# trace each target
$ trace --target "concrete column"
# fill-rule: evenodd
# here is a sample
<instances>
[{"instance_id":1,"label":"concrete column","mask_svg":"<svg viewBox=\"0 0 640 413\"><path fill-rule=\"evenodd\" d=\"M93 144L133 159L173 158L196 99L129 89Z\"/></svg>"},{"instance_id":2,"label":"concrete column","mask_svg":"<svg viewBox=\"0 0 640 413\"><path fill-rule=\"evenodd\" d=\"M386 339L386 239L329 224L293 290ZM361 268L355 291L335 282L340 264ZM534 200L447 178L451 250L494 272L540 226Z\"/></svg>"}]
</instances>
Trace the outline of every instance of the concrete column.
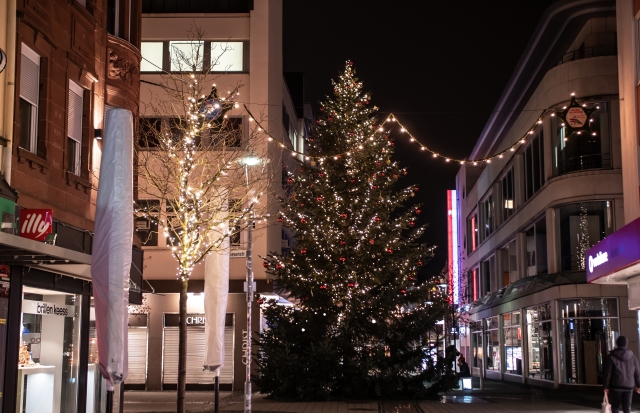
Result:
<instances>
[{"instance_id":1,"label":"concrete column","mask_svg":"<svg viewBox=\"0 0 640 413\"><path fill-rule=\"evenodd\" d=\"M638 135L638 104L637 100L638 90L636 82L637 63L636 58L637 49L636 38L636 23L633 0L616 0L616 15L618 47L619 109L620 116L619 120L621 140L621 149L623 174L624 208L625 223L629 223L640 216L640 177ZM611 117L613 123L619 119Z\"/></svg>"},{"instance_id":2,"label":"concrete column","mask_svg":"<svg viewBox=\"0 0 640 413\"><path fill-rule=\"evenodd\" d=\"M527 273L527 242L525 233L516 233L516 251L518 278L519 279L526 277Z\"/></svg>"},{"instance_id":3,"label":"concrete column","mask_svg":"<svg viewBox=\"0 0 640 413\"><path fill-rule=\"evenodd\" d=\"M556 224L556 211L552 208L546 209L546 228L547 250L547 259L548 273L552 274L560 272L560 256L559 249L560 234L558 226Z\"/></svg>"}]
</instances>

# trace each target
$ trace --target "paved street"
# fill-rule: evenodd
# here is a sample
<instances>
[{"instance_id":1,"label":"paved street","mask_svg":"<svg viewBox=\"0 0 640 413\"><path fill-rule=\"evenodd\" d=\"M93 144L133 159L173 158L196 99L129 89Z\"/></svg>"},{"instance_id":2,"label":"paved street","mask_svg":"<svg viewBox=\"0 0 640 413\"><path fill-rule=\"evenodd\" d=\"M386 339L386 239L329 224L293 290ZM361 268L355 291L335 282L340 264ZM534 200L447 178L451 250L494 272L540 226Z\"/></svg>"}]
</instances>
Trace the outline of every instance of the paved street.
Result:
<instances>
[{"instance_id":1,"label":"paved street","mask_svg":"<svg viewBox=\"0 0 640 413\"><path fill-rule=\"evenodd\" d=\"M258 394L253 397L253 411L257 413L269 412L274 413L457 413L482 413L533 412L558 413L563 412L578 413L599 412L602 392L586 392L551 390L499 382L485 381L485 390L461 391L454 391L440 401L405 401L313 402L292 403L269 400ZM125 395L125 413L174 412L176 393L172 391L160 392L150 392L128 391ZM213 413L213 392L187 392L187 411L191 413ZM221 392L220 411L226 413L239 412L243 410L242 392ZM634 401L633 412L640 412L640 397Z\"/></svg>"}]
</instances>

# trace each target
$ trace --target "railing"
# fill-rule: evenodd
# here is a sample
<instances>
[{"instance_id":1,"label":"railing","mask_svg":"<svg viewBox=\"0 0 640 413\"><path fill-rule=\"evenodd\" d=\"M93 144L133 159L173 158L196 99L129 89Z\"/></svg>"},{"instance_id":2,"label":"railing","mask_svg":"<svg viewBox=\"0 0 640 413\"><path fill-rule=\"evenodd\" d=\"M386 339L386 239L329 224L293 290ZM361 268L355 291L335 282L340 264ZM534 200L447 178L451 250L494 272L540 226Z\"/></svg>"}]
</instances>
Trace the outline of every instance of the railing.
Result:
<instances>
[{"instance_id":1,"label":"railing","mask_svg":"<svg viewBox=\"0 0 640 413\"><path fill-rule=\"evenodd\" d=\"M598 153L596 154L592 154L576 156L570 158L566 158L562 155L558 161L558 175L576 171L593 169L610 168L611 164L610 154Z\"/></svg>"},{"instance_id":2,"label":"railing","mask_svg":"<svg viewBox=\"0 0 640 413\"><path fill-rule=\"evenodd\" d=\"M617 55L617 44L612 44L610 45L602 45L579 49L567 53L561 58L556 62L556 66L569 62L582 59L594 57L604 56L608 56Z\"/></svg>"}]
</instances>

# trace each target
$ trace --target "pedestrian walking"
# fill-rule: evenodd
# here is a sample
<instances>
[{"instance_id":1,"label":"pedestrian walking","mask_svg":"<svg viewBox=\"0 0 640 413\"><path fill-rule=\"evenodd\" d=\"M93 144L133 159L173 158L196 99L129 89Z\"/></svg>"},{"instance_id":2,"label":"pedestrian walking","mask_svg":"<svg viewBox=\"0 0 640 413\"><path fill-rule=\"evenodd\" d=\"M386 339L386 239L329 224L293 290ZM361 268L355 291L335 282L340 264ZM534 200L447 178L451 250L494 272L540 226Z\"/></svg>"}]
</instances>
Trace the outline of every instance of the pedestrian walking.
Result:
<instances>
[{"instance_id":1,"label":"pedestrian walking","mask_svg":"<svg viewBox=\"0 0 640 413\"><path fill-rule=\"evenodd\" d=\"M609 356L605 364L603 375L603 387L611 406L612 413L618 413L621 405L623 413L630 413L632 396L634 389L640 393L640 364L638 360L632 352L626 348L628 342L626 336L619 336L616 341L616 348L610 352Z\"/></svg>"}]
</instances>

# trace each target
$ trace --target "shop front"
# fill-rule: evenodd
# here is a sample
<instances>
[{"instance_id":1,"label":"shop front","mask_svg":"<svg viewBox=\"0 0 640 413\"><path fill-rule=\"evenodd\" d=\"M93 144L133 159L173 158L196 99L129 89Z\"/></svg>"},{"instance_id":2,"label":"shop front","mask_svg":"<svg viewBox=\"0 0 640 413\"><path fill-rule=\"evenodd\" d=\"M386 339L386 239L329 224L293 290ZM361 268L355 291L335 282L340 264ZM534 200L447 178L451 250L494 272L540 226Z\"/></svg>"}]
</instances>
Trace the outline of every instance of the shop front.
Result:
<instances>
[{"instance_id":1,"label":"shop front","mask_svg":"<svg viewBox=\"0 0 640 413\"><path fill-rule=\"evenodd\" d=\"M551 275L539 275L522 279L482 300L482 304L469 307L470 323L469 335L470 357L475 375L483 374L486 378L524 383L546 387L597 386L602 384L604 363L608 354L615 346L615 340L620 335L637 336L636 314L626 308L626 287L618 285L601 285L587 284L583 273L566 273Z\"/></svg>"}]
</instances>

